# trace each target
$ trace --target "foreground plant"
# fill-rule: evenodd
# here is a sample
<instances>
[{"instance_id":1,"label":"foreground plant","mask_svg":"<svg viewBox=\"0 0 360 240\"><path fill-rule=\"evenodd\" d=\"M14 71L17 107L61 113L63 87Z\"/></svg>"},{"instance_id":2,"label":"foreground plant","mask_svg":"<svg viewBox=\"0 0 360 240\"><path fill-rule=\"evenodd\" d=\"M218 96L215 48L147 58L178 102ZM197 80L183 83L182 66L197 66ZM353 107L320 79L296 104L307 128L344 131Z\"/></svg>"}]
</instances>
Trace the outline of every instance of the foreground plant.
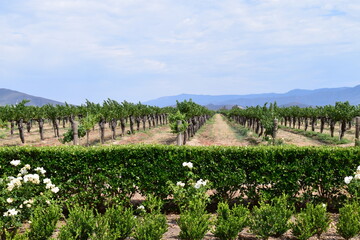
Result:
<instances>
[{"instance_id":1,"label":"foreground plant","mask_svg":"<svg viewBox=\"0 0 360 240\"><path fill-rule=\"evenodd\" d=\"M54 231L56 227L56 225L61 216L61 210L60 206L57 205L49 202L49 205L39 206L36 207L30 219L31 224L30 225L30 231L26 234L29 240L45 240L49 238L52 234Z\"/></svg>"},{"instance_id":2,"label":"foreground plant","mask_svg":"<svg viewBox=\"0 0 360 240\"><path fill-rule=\"evenodd\" d=\"M66 224L60 230L59 239L62 240L74 239L79 240L86 240L92 237L96 223L94 214L92 210L86 207L82 207L75 205L69 209L69 216L66 220Z\"/></svg>"},{"instance_id":3,"label":"foreground plant","mask_svg":"<svg viewBox=\"0 0 360 240\"><path fill-rule=\"evenodd\" d=\"M283 195L283 196L273 199L270 204L265 202L266 201L261 201L259 207L255 206L252 212L249 223L250 227L250 231L258 236L262 239L267 239L271 236L272 237L279 237L285 233L290 227L289 221L291 216L293 212L292 208L289 208L288 205L287 196Z\"/></svg>"},{"instance_id":4,"label":"foreground plant","mask_svg":"<svg viewBox=\"0 0 360 240\"><path fill-rule=\"evenodd\" d=\"M337 230L337 233L347 240L356 236L360 233L360 207L358 202L354 201L355 202L348 203L343 206L345 207L340 208L339 211L339 220L336 226Z\"/></svg>"},{"instance_id":5,"label":"foreground plant","mask_svg":"<svg viewBox=\"0 0 360 240\"><path fill-rule=\"evenodd\" d=\"M209 188L208 180L202 180L204 179L194 180L199 178L193 172L194 167L192 162L183 162L182 166L188 170L186 173L186 180L183 182L179 181L174 184L173 182L169 182L169 186L174 198L174 201L178 206L180 210L180 218L178 222L180 229L180 239L193 240L199 240L203 238L209 229L210 221L210 215L206 213L206 206L209 200L209 196L205 193Z\"/></svg>"},{"instance_id":6,"label":"foreground plant","mask_svg":"<svg viewBox=\"0 0 360 240\"><path fill-rule=\"evenodd\" d=\"M348 192L350 193L352 197L357 199L358 201L360 198L360 166L358 166L356 172L354 172L354 176L348 176L344 178L344 181L348 188Z\"/></svg>"},{"instance_id":7,"label":"foreground plant","mask_svg":"<svg viewBox=\"0 0 360 240\"><path fill-rule=\"evenodd\" d=\"M95 235L94 239L103 240L107 239L112 240L123 240L130 236L135 225L136 221L131 208L126 208L121 205L117 205L119 206L108 208L104 215L98 215L96 222Z\"/></svg>"},{"instance_id":8,"label":"foreground plant","mask_svg":"<svg viewBox=\"0 0 360 240\"><path fill-rule=\"evenodd\" d=\"M315 235L319 238L322 233L327 231L329 227L330 223L330 218L326 211L326 204L319 204L315 206L308 202L305 209L300 212L296 217L295 221L292 225L292 230L293 234L296 238L301 240L305 240Z\"/></svg>"},{"instance_id":9,"label":"foreground plant","mask_svg":"<svg viewBox=\"0 0 360 240\"><path fill-rule=\"evenodd\" d=\"M210 223L210 215L206 213L206 202L202 199L195 199L190 202L186 209L182 210L178 223L181 231L179 235L180 239L189 240L199 240L203 239L206 233L208 232Z\"/></svg>"},{"instance_id":10,"label":"foreground plant","mask_svg":"<svg viewBox=\"0 0 360 240\"><path fill-rule=\"evenodd\" d=\"M228 204L223 202L218 204L217 214L217 218L215 224L215 229L214 234L218 239L223 240L233 240L237 239L238 234L240 233L247 224L249 215L249 210L245 207L240 205L238 206L235 205L231 210Z\"/></svg>"},{"instance_id":11,"label":"foreground plant","mask_svg":"<svg viewBox=\"0 0 360 240\"><path fill-rule=\"evenodd\" d=\"M29 220L36 206L45 206L50 200L54 198L59 191L59 188L52 183L50 179L45 177L46 170L42 167L38 167L34 169L28 164L23 165L20 160L13 160L9 163L13 166L9 169L14 176L3 176L0 180L0 237L5 238L5 232L11 233L15 236L18 228L25 222Z\"/></svg>"},{"instance_id":12,"label":"foreground plant","mask_svg":"<svg viewBox=\"0 0 360 240\"><path fill-rule=\"evenodd\" d=\"M137 209L141 212L137 220L133 237L137 240L160 240L165 232L166 232L168 227L166 221L166 217L161 213L162 201L154 196L149 196L144 204L146 206L141 206Z\"/></svg>"}]
</instances>

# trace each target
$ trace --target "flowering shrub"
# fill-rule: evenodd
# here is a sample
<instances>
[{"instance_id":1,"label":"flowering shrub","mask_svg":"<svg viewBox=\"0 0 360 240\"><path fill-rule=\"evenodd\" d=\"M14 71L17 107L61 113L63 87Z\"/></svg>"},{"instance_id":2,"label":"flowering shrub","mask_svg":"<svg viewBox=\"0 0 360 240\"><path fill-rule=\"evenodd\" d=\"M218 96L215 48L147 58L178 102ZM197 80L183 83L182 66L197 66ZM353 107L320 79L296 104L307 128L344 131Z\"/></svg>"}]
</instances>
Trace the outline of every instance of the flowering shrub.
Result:
<instances>
[{"instance_id":1,"label":"flowering shrub","mask_svg":"<svg viewBox=\"0 0 360 240\"><path fill-rule=\"evenodd\" d=\"M348 185L348 191L352 196L353 197L359 198L360 196L360 166L358 166L356 171L354 174L354 176L348 176L344 178L344 182Z\"/></svg>"},{"instance_id":2,"label":"flowering shrub","mask_svg":"<svg viewBox=\"0 0 360 240\"><path fill-rule=\"evenodd\" d=\"M169 185L174 198L175 203L179 206L181 214L180 215L180 219L178 220L179 226L181 230L179 235L180 239L193 240L198 240L203 239L206 233L209 229L210 221L210 215L206 213L206 205L210 197L205 193L209 189L209 185L207 180L200 179L196 181L198 177L193 171L194 167L192 162L183 162L182 166L190 169L186 174L186 178L185 182L178 181L176 184L169 182Z\"/></svg>"},{"instance_id":3,"label":"flowering shrub","mask_svg":"<svg viewBox=\"0 0 360 240\"><path fill-rule=\"evenodd\" d=\"M0 180L0 236L5 234L6 231L15 230L20 227L22 223L29 220L35 206L40 205L51 204L50 200L53 198L54 194L59 193L59 188L53 184L49 178L45 178L46 171L42 167L38 167L33 170L28 163L21 167L21 160L13 160L9 163L12 165L12 172L15 176L3 176Z\"/></svg>"},{"instance_id":4,"label":"flowering shrub","mask_svg":"<svg viewBox=\"0 0 360 240\"><path fill-rule=\"evenodd\" d=\"M186 178L185 182L179 181L175 184L173 182L169 182L170 191L173 195L175 202L181 210L188 207L195 199L200 199L206 202L209 198L206 192L209 188L209 185L207 180L200 179L196 181L194 180L198 177L194 174L193 170L193 163L189 162L185 162L181 165L190 169L186 174Z\"/></svg>"}]
</instances>

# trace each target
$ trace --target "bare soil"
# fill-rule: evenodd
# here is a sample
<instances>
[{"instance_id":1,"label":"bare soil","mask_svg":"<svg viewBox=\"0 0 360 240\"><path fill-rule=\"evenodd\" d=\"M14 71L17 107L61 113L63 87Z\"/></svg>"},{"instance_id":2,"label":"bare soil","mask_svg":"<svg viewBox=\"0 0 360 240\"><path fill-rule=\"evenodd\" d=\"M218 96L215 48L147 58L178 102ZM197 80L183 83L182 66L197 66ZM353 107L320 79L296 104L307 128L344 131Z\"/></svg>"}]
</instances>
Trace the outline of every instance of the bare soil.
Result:
<instances>
[{"instance_id":1,"label":"bare soil","mask_svg":"<svg viewBox=\"0 0 360 240\"><path fill-rule=\"evenodd\" d=\"M210 121L210 122L205 124L202 129L199 130L192 139L186 143L186 145L193 146L208 146L212 145L223 146L245 146L250 144L239 140L234 132L228 124L223 118L220 114L215 114L215 115Z\"/></svg>"},{"instance_id":2,"label":"bare soil","mask_svg":"<svg viewBox=\"0 0 360 240\"><path fill-rule=\"evenodd\" d=\"M277 133L277 137L283 139L284 143L287 144L299 146L323 146L324 144L318 141L304 136L286 131L279 129Z\"/></svg>"}]
</instances>

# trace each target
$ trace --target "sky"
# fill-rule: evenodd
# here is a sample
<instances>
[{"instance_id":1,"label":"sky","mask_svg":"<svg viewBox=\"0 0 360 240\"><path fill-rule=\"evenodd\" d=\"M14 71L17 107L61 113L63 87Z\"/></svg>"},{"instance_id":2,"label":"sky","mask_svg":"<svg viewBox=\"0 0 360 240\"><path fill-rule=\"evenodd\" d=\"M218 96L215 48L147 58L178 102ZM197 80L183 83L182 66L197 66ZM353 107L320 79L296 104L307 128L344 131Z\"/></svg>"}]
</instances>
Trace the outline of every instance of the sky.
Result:
<instances>
[{"instance_id":1,"label":"sky","mask_svg":"<svg viewBox=\"0 0 360 240\"><path fill-rule=\"evenodd\" d=\"M76 104L85 103L86 99L98 103L109 98L120 101L142 102L164 96L178 95L183 93L213 95L267 93L283 93L293 89L309 89L343 87L351 87L360 84L360 1L351 0L169 0L0 0L0 88L6 88L54 100Z\"/></svg>"}]
</instances>

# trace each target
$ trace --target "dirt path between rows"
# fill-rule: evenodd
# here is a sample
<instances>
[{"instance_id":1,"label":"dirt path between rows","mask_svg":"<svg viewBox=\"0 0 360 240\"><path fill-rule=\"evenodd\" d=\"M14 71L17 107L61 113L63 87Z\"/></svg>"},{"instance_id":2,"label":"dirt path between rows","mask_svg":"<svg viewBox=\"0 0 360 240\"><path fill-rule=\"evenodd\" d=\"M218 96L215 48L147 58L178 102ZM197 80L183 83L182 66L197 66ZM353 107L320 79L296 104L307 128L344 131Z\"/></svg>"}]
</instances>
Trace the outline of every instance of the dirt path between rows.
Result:
<instances>
[{"instance_id":1,"label":"dirt path between rows","mask_svg":"<svg viewBox=\"0 0 360 240\"><path fill-rule=\"evenodd\" d=\"M174 145L176 142L176 135L170 132L170 128L168 124L163 126L157 127L155 129L151 129L144 131L140 131L133 135L129 135L125 136L118 140L113 141L111 144L117 145L122 144L140 144L138 143L147 144L153 144Z\"/></svg>"},{"instance_id":2,"label":"dirt path between rows","mask_svg":"<svg viewBox=\"0 0 360 240\"><path fill-rule=\"evenodd\" d=\"M208 146L212 145L223 146L244 146L248 145L248 144L237 139L235 133L223 118L220 114L215 114L213 118L200 129L191 140L186 143L186 145L193 146Z\"/></svg>"},{"instance_id":3,"label":"dirt path between rows","mask_svg":"<svg viewBox=\"0 0 360 240\"><path fill-rule=\"evenodd\" d=\"M325 144L313 139L303 136L299 134L295 134L287 131L281 130L283 129L278 129L277 136L277 138L283 139L285 143L285 144L289 144L299 146L321 146L325 145Z\"/></svg>"}]
</instances>

